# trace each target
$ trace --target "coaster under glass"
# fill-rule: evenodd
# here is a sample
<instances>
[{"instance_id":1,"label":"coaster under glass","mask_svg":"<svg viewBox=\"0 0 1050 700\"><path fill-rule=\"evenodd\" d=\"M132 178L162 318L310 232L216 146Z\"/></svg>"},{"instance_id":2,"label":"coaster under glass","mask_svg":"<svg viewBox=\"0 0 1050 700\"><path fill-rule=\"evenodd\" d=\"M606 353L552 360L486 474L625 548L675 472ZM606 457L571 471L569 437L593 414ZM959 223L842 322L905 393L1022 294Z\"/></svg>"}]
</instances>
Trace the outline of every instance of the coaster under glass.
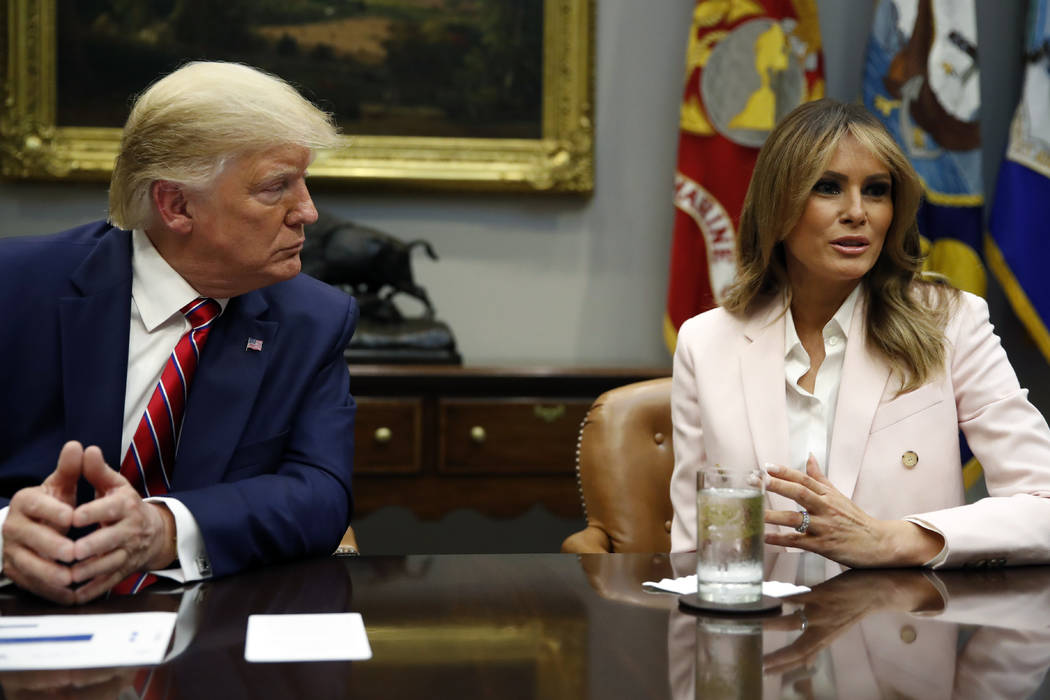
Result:
<instances>
[{"instance_id":1,"label":"coaster under glass","mask_svg":"<svg viewBox=\"0 0 1050 700\"><path fill-rule=\"evenodd\" d=\"M782 608L781 600L772 596L762 595L759 600L742 603L719 603L702 599L697 592L679 596L678 601L679 607L687 612L744 615L757 615L779 613Z\"/></svg>"}]
</instances>

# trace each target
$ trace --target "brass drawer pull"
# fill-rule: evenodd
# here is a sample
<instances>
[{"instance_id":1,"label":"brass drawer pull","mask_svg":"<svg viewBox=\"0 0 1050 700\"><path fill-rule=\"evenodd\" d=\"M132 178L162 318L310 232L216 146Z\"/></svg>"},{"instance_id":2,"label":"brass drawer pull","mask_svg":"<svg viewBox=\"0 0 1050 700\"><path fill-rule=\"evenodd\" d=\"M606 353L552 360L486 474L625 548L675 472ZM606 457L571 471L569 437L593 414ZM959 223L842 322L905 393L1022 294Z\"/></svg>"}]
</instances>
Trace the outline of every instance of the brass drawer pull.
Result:
<instances>
[{"instance_id":1,"label":"brass drawer pull","mask_svg":"<svg viewBox=\"0 0 1050 700\"><path fill-rule=\"evenodd\" d=\"M485 429L482 426L476 425L470 429L470 437L473 442L477 444L485 443L487 436Z\"/></svg>"},{"instance_id":2,"label":"brass drawer pull","mask_svg":"<svg viewBox=\"0 0 1050 700\"><path fill-rule=\"evenodd\" d=\"M550 406L534 405L533 410L535 417L548 423L552 423L562 417L566 411L566 407L563 403L556 405Z\"/></svg>"},{"instance_id":3,"label":"brass drawer pull","mask_svg":"<svg viewBox=\"0 0 1050 700\"><path fill-rule=\"evenodd\" d=\"M392 433L391 429L385 426L383 426L376 429L374 433L374 438L377 443L384 444L389 443L392 438Z\"/></svg>"}]
</instances>

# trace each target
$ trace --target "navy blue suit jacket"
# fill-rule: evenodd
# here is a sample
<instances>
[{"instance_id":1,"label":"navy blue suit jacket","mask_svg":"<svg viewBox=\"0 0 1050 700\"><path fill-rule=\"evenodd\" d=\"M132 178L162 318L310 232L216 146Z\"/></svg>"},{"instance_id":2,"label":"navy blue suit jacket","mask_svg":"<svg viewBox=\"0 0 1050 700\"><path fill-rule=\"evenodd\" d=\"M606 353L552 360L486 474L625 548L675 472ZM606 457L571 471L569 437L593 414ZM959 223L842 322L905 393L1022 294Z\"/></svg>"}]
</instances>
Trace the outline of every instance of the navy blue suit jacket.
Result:
<instances>
[{"instance_id":1,"label":"navy blue suit jacket","mask_svg":"<svg viewBox=\"0 0 1050 700\"><path fill-rule=\"evenodd\" d=\"M199 523L214 575L219 576L261 563L332 552L350 520L354 406L343 353L359 314L353 298L308 276L300 276L231 299L208 337L189 395L170 495L184 502ZM37 485L53 471L62 443L72 439L101 448L108 465L119 469L128 351L132 278L130 233L98 221L54 235L0 240L0 299L4 328L0 341L0 507L20 488ZM262 351L246 351L248 337L263 340ZM80 501L93 497L82 480Z\"/></svg>"}]
</instances>

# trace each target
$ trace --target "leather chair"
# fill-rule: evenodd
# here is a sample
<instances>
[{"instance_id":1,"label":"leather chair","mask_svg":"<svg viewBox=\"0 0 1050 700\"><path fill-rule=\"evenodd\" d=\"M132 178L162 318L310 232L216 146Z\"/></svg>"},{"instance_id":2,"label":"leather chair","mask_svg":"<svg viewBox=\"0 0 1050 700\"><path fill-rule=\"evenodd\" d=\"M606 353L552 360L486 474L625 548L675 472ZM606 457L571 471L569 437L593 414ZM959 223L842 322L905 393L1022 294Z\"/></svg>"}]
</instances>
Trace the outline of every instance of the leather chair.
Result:
<instances>
[{"instance_id":1,"label":"leather chair","mask_svg":"<svg viewBox=\"0 0 1050 700\"><path fill-rule=\"evenodd\" d=\"M562 551L573 553L613 552L668 552L670 548L670 532L672 509L669 494L670 480L674 465L670 403L671 377L630 384L607 391L596 399L583 420L578 443L576 469L587 527L569 536L562 544Z\"/></svg>"}]
</instances>

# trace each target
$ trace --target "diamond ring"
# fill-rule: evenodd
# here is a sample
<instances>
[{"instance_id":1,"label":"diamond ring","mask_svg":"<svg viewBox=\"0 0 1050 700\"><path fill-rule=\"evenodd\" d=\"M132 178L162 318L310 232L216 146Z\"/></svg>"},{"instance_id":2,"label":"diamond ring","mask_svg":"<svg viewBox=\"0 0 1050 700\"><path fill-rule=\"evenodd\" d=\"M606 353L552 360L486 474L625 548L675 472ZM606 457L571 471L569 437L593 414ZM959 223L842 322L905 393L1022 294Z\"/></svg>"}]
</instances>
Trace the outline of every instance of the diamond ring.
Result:
<instances>
[{"instance_id":1,"label":"diamond ring","mask_svg":"<svg viewBox=\"0 0 1050 700\"><path fill-rule=\"evenodd\" d=\"M801 534L806 534L807 531L810 524L810 516L806 510L801 510L802 520L801 524L794 529Z\"/></svg>"}]
</instances>

